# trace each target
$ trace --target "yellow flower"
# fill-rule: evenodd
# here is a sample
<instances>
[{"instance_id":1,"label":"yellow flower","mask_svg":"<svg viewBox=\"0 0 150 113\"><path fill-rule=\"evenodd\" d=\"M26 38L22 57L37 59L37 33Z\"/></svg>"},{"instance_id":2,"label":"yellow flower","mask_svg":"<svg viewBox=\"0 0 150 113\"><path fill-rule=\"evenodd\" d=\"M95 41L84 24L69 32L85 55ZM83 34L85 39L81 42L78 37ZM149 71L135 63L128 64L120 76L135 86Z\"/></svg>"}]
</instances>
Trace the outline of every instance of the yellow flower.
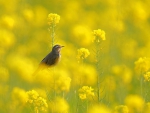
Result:
<instances>
[{"instance_id":1,"label":"yellow flower","mask_svg":"<svg viewBox=\"0 0 150 113\"><path fill-rule=\"evenodd\" d=\"M92 108L91 106L87 112L88 113L111 113L109 109L105 106L101 105L93 105Z\"/></svg>"},{"instance_id":2,"label":"yellow flower","mask_svg":"<svg viewBox=\"0 0 150 113\"><path fill-rule=\"evenodd\" d=\"M130 113L134 113L141 112L142 108L143 110L144 105L144 101L140 96L136 95L128 95L125 100L125 104L128 106Z\"/></svg>"},{"instance_id":3,"label":"yellow flower","mask_svg":"<svg viewBox=\"0 0 150 113\"><path fill-rule=\"evenodd\" d=\"M76 71L72 72L72 84L74 85L78 85L82 86L86 84L86 85L90 86L96 84L97 82L97 73L95 68L93 67L95 66L84 64L85 65L78 64L78 66L76 62L76 64L75 63L70 65L73 65L71 69L76 69ZM86 79L86 80L83 79L87 78ZM77 67L79 68L76 68Z\"/></svg>"},{"instance_id":4,"label":"yellow flower","mask_svg":"<svg viewBox=\"0 0 150 113\"><path fill-rule=\"evenodd\" d=\"M113 74L117 76L117 78L118 78L124 83L130 83L132 79L132 72L127 66L123 65L114 65L112 68L112 70Z\"/></svg>"},{"instance_id":5,"label":"yellow flower","mask_svg":"<svg viewBox=\"0 0 150 113\"><path fill-rule=\"evenodd\" d=\"M13 89L11 93L11 99L10 110L15 112L16 113L17 113L17 111L21 110L25 107L28 97L25 91L24 90L17 87L13 88Z\"/></svg>"},{"instance_id":6,"label":"yellow flower","mask_svg":"<svg viewBox=\"0 0 150 113\"><path fill-rule=\"evenodd\" d=\"M11 69L12 69L17 73L20 78L21 76L21 79L26 81L31 82L33 81L33 77L31 76L34 71L35 70L32 62L31 59L27 58L22 55L19 55L14 53L14 54L9 55L7 59L7 62ZM26 68L27 66L28 68L28 69Z\"/></svg>"},{"instance_id":7,"label":"yellow flower","mask_svg":"<svg viewBox=\"0 0 150 113\"><path fill-rule=\"evenodd\" d=\"M46 111L48 106L48 105L45 99L39 96L39 94L34 90L30 91L27 92L28 98L27 103L32 107L34 107L32 108L36 111Z\"/></svg>"},{"instance_id":8,"label":"yellow flower","mask_svg":"<svg viewBox=\"0 0 150 113\"><path fill-rule=\"evenodd\" d=\"M29 99L33 100L37 99L39 95L35 90L32 90L27 92L28 98Z\"/></svg>"},{"instance_id":9,"label":"yellow flower","mask_svg":"<svg viewBox=\"0 0 150 113\"><path fill-rule=\"evenodd\" d=\"M116 106L115 109L114 113L128 113L128 107L124 105L118 105L120 106Z\"/></svg>"},{"instance_id":10,"label":"yellow flower","mask_svg":"<svg viewBox=\"0 0 150 113\"><path fill-rule=\"evenodd\" d=\"M144 113L149 113L150 111L150 102L146 103L146 104L144 108Z\"/></svg>"},{"instance_id":11,"label":"yellow flower","mask_svg":"<svg viewBox=\"0 0 150 113\"><path fill-rule=\"evenodd\" d=\"M106 40L105 35L105 31L104 31L100 29L96 30L93 31L94 38L93 43L95 41L96 42L100 42L100 40Z\"/></svg>"},{"instance_id":12,"label":"yellow flower","mask_svg":"<svg viewBox=\"0 0 150 113\"><path fill-rule=\"evenodd\" d=\"M34 14L32 10L30 9L27 9L23 10L23 12L24 18L28 21L32 21L34 18Z\"/></svg>"},{"instance_id":13,"label":"yellow flower","mask_svg":"<svg viewBox=\"0 0 150 113\"><path fill-rule=\"evenodd\" d=\"M15 22L15 20L10 16L2 16L2 20L1 20L3 25L6 26L6 27L11 29L14 28Z\"/></svg>"},{"instance_id":14,"label":"yellow flower","mask_svg":"<svg viewBox=\"0 0 150 113\"><path fill-rule=\"evenodd\" d=\"M48 16L48 25L53 25L51 24L55 25L59 23L60 17L59 15L52 13L51 12Z\"/></svg>"},{"instance_id":15,"label":"yellow flower","mask_svg":"<svg viewBox=\"0 0 150 113\"><path fill-rule=\"evenodd\" d=\"M1 74L0 78L0 82L7 82L9 79L9 72L7 68L3 67L0 66L0 76Z\"/></svg>"},{"instance_id":16,"label":"yellow flower","mask_svg":"<svg viewBox=\"0 0 150 113\"><path fill-rule=\"evenodd\" d=\"M150 81L150 72L146 72L148 73L144 74L144 77L145 81Z\"/></svg>"},{"instance_id":17,"label":"yellow flower","mask_svg":"<svg viewBox=\"0 0 150 113\"><path fill-rule=\"evenodd\" d=\"M91 43L91 39L92 35L91 30L89 27L82 25L77 25L73 27L72 32L73 37L74 35L73 39L75 43L80 43L80 46L89 46Z\"/></svg>"},{"instance_id":18,"label":"yellow flower","mask_svg":"<svg viewBox=\"0 0 150 113\"><path fill-rule=\"evenodd\" d=\"M141 57L138 59L139 60L135 62L135 70L140 74L149 70L150 68L150 59L145 57Z\"/></svg>"},{"instance_id":19,"label":"yellow flower","mask_svg":"<svg viewBox=\"0 0 150 113\"><path fill-rule=\"evenodd\" d=\"M45 99L41 97L38 97L34 102L34 106L40 111L46 111L46 108L48 108L48 105Z\"/></svg>"},{"instance_id":20,"label":"yellow flower","mask_svg":"<svg viewBox=\"0 0 150 113\"><path fill-rule=\"evenodd\" d=\"M69 113L68 109L69 111L69 106L67 102L64 98L58 97L57 96L54 100L49 103L49 107L50 111L53 111L53 113Z\"/></svg>"},{"instance_id":21,"label":"yellow flower","mask_svg":"<svg viewBox=\"0 0 150 113\"><path fill-rule=\"evenodd\" d=\"M15 35L11 32L3 29L1 30L0 31L0 35L1 33L0 40L0 44L2 48L11 48L15 43Z\"/></svg>"},{"instance_id":22,"label":"yellow flower","mask_svg":"<svg viewBox=\"0 0 150 113\"><path fill-rule=\"evenodd\" d=\"M79 94L79 98L82 100L86 99L87 98L86 94Z\"/></svg>"},{"instance_id":23,"label":"yellow flower","mask_svg":"<svg viewBox=\"0 0 150 113\"><path fill-rule=\"evenodd\" d=\"M59 92L62 91L67 91L68 92L70 88L71 80L71 78L66 76L63 76L63 75L59 77L56 81L55 90Z\"/></svg>"},{"instance_id":24,"label":"yellow flower","mask_svg":"<svg viewBox=\"0 0 150 113\"><path fill-rule=\"evenodd\" d=\"M26 104L27 98L27 96L24 90L17 87L15 87L12 92L12 99L17 101L21 101L19 102L24 104L25 102Z\"/></svg>"},{"instance_id":25,"label":"yellow flower","mask_svg":"<svg viewBox=\"0 0 150 113\"><path fill-rule=\"evenodd\" d=\"M93 91L94 89L90 87L86 86L84 86L77 91L79 91L79 95L80 99L84 100L85 99L88 97L93 96L94 96L94 92Z\"/></svg>"},{"instance_id":26,"label":"yellow flower","mask_svg":"<svg viewBox=\"0 0 150 113\"><path fill-rule=\"evenodd\" d=\"M81 60L80 59L82 60L88 57L90 54L89 50L84 48L81 48L77 50L78 54L77 55L77 59Z\"/></svg>"}]
</instances>

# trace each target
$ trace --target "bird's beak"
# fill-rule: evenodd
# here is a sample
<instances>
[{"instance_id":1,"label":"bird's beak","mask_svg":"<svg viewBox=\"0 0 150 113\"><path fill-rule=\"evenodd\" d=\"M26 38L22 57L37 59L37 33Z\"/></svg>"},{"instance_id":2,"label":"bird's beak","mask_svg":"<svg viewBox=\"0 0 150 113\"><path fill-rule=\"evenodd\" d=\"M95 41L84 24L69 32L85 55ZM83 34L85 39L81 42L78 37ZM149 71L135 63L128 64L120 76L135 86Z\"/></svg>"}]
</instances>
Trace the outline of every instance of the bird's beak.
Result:
<instances>
[{"instance_id":1,"label":"bird's beak","mask_svg":"<svg viewBox=\"0 0 150 113\"><path fill-rule=\"evenodd\" d=\"M61 46L61 48L64 47L66 46Z\"/></svg>"}]
</instances>

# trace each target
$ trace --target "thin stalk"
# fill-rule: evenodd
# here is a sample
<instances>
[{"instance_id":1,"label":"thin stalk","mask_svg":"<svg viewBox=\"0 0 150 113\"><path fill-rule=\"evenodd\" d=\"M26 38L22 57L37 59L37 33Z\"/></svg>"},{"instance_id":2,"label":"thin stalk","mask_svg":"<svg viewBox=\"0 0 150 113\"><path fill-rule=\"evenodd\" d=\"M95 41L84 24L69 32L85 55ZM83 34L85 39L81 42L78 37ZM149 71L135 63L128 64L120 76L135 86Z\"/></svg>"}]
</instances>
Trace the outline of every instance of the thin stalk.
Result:
<instances>
[{"instance_id":1,"label":"thin stalk","mask_svg":"<svg viewBox=\"0 0 150 113\"><path fill-rule=\"evenodd\" d=\"M56 97L56 78L54 74L55 72L55 68L53 66L53 71L54 83L54 97Z\"/></svg>"},{"instance_id":2,"label":"thin stalk","mask_svg":"<svg viewBox=\"0 0 150 113\"><path fill-rule=\"evenodd\" d=\"M86 109L88 113L88 111L89 107L88 109L89 103L88 99L87 102L87 109Z\"/></svg>"},{"instance_id":3,"label":"thin stalk","mask_svg":"<svg viewBox=\"0 0 150 113\"><path fill-rule=\"evenodd\" d=\"M141 74L140 83L140 87L141 91L140 89L141 93L142 99L143 97L143 76Z\"/></svg>"},{"instance_id":4,"label":"thin stalk","mask_svg":"<svg viewBox=\"0 0 150 113\"><path fill-rule=\"evenodd\" d=\"M75 107L75 112L78 113L78 110L79 98L77 95L77 92L75 90L75 95L77 100L76 109Z\"/></svg>"},{"instance_id":5,"label":"thin stalk","mask_svg":"<svg viewBox=\"0 0 150 113\"><path fill-rule=\"evenodd\" d=\"M99 70L99 66L100 60L99 62L100 56L100 49L99 51L100 46L100 42L96 42L96 66L97 72L101 71ZM98 102L100 102L100 75L98 73L97 78L97 88L98 88L97 92L98 98Z\"/></svg>"},{"instance_id":6,"label":"thin stalk","mask_svg":"<svg viewBox=\"0 0 150 113\"><path fill-rule=\"evenodd\" d=\"M55 38L55 27L56 25L54 23L53 21L53 23L50 27L50 35L52 40L51 43L52 48L54 46ZM56 80L54 79L56 79L54 75L55 71L55 68L53 68L53 72L54 82L54 97L56 97L56 88L55 90L56 86Z\"/></svg>"},{"instance_id":7,"label":"thin stalk","mask_svg":"<svg viewBox=\"0 0 150 113\"><path fill-rule=\"evenodd\" d=\"M143 94L143 90L144 86L143 88L144 82L143 84L144 80L143 74L145 73L141 72L140 83L140 90L141 96L143 99L145 103L145 98L144 94L145 92ZM142 113L142 108L140 112L141 113Z\"/></svg>"},{"instance_id":8,"label":"thin stalk","mask_svg":"<svg viewBox=\"0 0 150 113\"><path fill-rule=\"evenodd\" d=\"M53 24L52 24L50 28L51 34L52 43L51 41L52 47L54 46L55 38L55 26L57 25Z\"/></svg>"}]
</instances>

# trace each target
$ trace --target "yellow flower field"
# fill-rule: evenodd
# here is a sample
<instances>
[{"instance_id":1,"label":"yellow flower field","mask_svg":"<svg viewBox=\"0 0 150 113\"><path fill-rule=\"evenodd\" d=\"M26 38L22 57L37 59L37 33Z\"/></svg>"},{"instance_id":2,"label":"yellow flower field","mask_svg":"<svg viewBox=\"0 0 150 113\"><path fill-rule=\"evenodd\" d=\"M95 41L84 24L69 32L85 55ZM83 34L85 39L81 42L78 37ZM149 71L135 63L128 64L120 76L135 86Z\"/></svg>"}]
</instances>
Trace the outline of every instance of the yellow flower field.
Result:
<instances>
[{"instance_id":1,"label":"yellow flower field","mask_svg":"<svg viewBox=\"0 0 150 113\"><path fill-rule=\"evenodd\" d=\"M119 0L86 0L82 1L76 0L22 0L0 0L0 113L149 113L150 111L150 35L149 31L150 27L150 0L133 0L129 1ZM52 49L52 47L57 44L64 46L61 50L61 60L57 65L40 70L33 76L41 61Z\"/></svg>"}]
</instances>

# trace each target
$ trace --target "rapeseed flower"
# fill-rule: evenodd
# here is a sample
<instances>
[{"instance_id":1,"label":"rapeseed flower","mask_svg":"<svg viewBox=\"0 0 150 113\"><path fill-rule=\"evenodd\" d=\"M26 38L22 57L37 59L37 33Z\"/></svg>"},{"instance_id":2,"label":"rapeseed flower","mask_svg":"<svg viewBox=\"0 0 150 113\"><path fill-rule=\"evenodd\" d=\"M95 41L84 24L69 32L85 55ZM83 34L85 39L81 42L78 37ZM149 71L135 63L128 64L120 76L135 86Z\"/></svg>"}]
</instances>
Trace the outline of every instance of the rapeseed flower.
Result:
<instances>
[{"instance_id":1,"label":"rapeseed flower","mask_svg":"<svg viewBox=\"0 0 150 113\"><path fill-rule=\"evenodd\" d=\"M114 112L112 113L128 113L129 111L128 112L128 107L124 105L118 105L120 106L116 106Z\"/></svg>"},{"instance_id":2,"label":"rapeseed flower","mask_svg":"<svg viewBox=\"0 0 150 113\"><path fill-rule=\"evenodd\" d=\"M18 113L18 111L20 111L25 107L27 99L27 95L25 91L23 89L17 87L13 88L13 89L11 93L11 100L10 107L9 105L10 111L12 111Z\"/></svg>"},{"instance_id":3,"label":"rapeseed flower","mask_svg":"<svg viewBox=\"0 0 150 113\"><path fill-rule=\"evenodd\" d=\"M78 90L79 92L79 97L81 100L88 99L90 98L88 97L92 97L95 96L94 91L93 93L94 89L88 86L84 86Z\"/></svg>"},{"instance_id":4,"label":"rapeseed flower","mask_svg":"<svg viewBox=\"0 0 150 113\"><path fill-rule=\"evenodd\" d=\"M148 73L144 74L144 77L145 81L150 81L150 72L146 72Z\"/></svg>"},{"instance_id":5,"label":"rapeseed flower","mask_svg":"<svg viewBox=\"0 0 150 113\"><path fill-rule=\"evenodd\" d=\"M102 105L101 106L99 105L92 105L94 106L90 107L87 113L111 113L109 109L106 107Z\"/></svg>"},{"instance_id":6,"label":"rapeseed flower","mask_svg":"<svg viewBox=\"0 0 150 113\"><path fill-rule=\"evenodd\" d=\"M89 50L85 48L81 48L77 50L78 54L77 53L77 58L78 60L82 60L88 57L90 54Z\"/></svg>"},{"instance_id":7,"label":"rapeseed flower","mask_svg":"<svg viewBox=\"0 0 150 113\"><path fill-rule=\"evenodd\" d=\"M15 22L14 18L13 18L10 16L6 16L8 15L4 16L3 15L1 22L2 20L2 24L6 27L11 29L14 28Z\"/></svg>"},{"instance_id":8,"label":"rapeseed flower","mask_svg":"<svg viewBox=\"0 0 150 113\"><path fill-rule=\"evenodd\" d=\"M150 59L146 57L140 57L135 63L135 69L139 74L147 72L150 68Z\"/></svg>"},{"instance_id":9,"label":"rapeseed flower","mask_svg":"<svg viewBox=\"0 0 150 113\"><path fill-rule=\"evenodd\" d=\"M69 107L69 106L67 102L64 98L58 97L57 96L54 100L49 103L50 112L51 111L55 113L68 113Z\"/></svg>"},{"instance_id":10,"label":"rapeseed flower","mask_svg":"<svg viewBox=\"0 0 150 113\"><path fill-rule=\"evenodd\" d=\"M72 84L77 85L83 86L84 85L94 85L96 82L97 78L97 74L96 70L93 66L89 65L85 64L87 65L83 64L83 65L78 64L80 65L74 65L74 68L78 67L78 69L72 73ZM87 78L86 79L86 80L83 79Z\"/></svg>"},{"instance_id":11,"label":"rapeseed flower","mask_svg":"<svg viewBox=\"0 0 150 113\"><path fill-rule=\"evenodd\" d=\"M82 25L77 25L73 27L72 32L72 36L73 34L72 40L77 43L81 45L79 46L86 46L86 47L90 45L91 43L91 36L92 38L91 29L89 27Z\"/></svg>"},{"instance_id":12,"label":"rapeseed flower","mask_svg":"<svg viewBox=\"0 0 150 113\"><path fill-rule=\"evenodd\" d=\"M34 99L35 101L39 96L39 94L34 90L29 91L27 92L29 104L31 102L32 103ZM31 99L32 101L30 101Z\"/></svg>"},{"instance_id":13,"label":"rapeseed flower","mask_svg":"<svg viewBox=\"0 0 150 113\"><path fill-rule=\"evenodd\" d=\"M56 81L55 88L56 91L61 92L59 91L64 91L68 92L70 88L71 80L71 78L66 76L62 76L64 75L60 76Z\"/></svg>"},{"instance_id":14,"label":"rapeseed flower","mask_svg":"<svg viewBox=\"0 0 150 113\"><path fill-rule=\"evenodd\" d=\"M27 93L28 97L27 104L29 104L31 108L33 108L35 112L42 111L46 111L48 107L48 105L45 99L39 96L39 94L34 90L29 91Z\"/></svg>"},{"instance_id":15,"label":"rapeseed flower","mask_svg":"<svg viewBox=\"0 0 150 113\"><path fill-rule=\"evenodd\" d=\"M130 70L131 69L124 65L114 65L112 68L113 75L114 73L117 77L118 78L124 83L130 83L132 79L132 71Z\"/></svg>"},{"instance_id":16,"label":"rapeseed flower","mask_svg":"<svg viewBox=\"0 0 150 113\"><path fill-rule=\"evenodd\" d=\"M10 54L7 60L7 62L11 69L12 69L24 80L30 82L32 82L33 79L32 76L31 76L34 71L34 67L31 60L21 55L13 54L11 56ZM28 70L27 68L28 66Z\"/></svg>"},{"instance_id":17,"label":"rapeseed flower","mask_svg":"<svg viewBox=\"0 0 150 113\"><path fill-rule=\"evenodd\" d=\"M96 30L94 30L93 33L94 37L93 42L100 42L102 40L106 40L105 35L105 31L104 31L100 29Z\"/></svg>"},{"instance_id":18,"label":"rapeseed flower","mask_svg":"<svg viewBox=\"0 0 150 113\"><path fill-rule=\"evenodd\" d=\"M0 44L2 48L9 48L13 46L15 42L15 36L12 32L5 30L1 30L0 28L0 33L1 35L0 40Z\"/></svg>"},{"instance_id":19,"label":"rapeseed flower","mask_svg":"<svg viewBox=\"0 0 150 113\"><path fill-rule=\"evenodd\" d=\"M150 102L146 103L146 104L144 108L144 113L149 113L150 111Z\"/></svg>"},{"instance_id":20,"label":"rapeseed flower","mask_svg":"<svg viewBox=\"0 0 150 113\"><path fill-rule=\"evenodd\" d=\"M4 67L0 67L0 82L7 82L9 78L9 73L8 69L7 69Z\"/></svg>"},{"instance_id":21,"label":"rapeseed flower","mask_svg":"<svg viewBox=\"0 0 150 113\"><path fill-rule=\"evenodd\" d=\"M47 20L48 18L48 25L50 25L51 27L52 24L55 25L59 23L60 17L58 14L51 13L49 14Z\"/></svg>"},{"instance_id":22,"label":"rapeseed flower","mask_svg":"<svg viewBox=\"0 0 150 113\"><path fill-rule=\"evenodd\" d=\"M31 20L32 22L34 18L34 14L33 10L29 9L25 9L24 11L23 9L23 14L25 19L30 22Z\"/></svg>"},{"instance_id":23,"label":"rapeseed flower","mask_svg":"<svg viewBox=\"0 0 150 113\"><path fill-rule=\"evenodd\" d=\"M130 112L133 113L137 112L141 112L144 106L144 101L140 96L136 95L128 95L125 100L125 103L128 107Z\"/></svg>"}]
</instances>

